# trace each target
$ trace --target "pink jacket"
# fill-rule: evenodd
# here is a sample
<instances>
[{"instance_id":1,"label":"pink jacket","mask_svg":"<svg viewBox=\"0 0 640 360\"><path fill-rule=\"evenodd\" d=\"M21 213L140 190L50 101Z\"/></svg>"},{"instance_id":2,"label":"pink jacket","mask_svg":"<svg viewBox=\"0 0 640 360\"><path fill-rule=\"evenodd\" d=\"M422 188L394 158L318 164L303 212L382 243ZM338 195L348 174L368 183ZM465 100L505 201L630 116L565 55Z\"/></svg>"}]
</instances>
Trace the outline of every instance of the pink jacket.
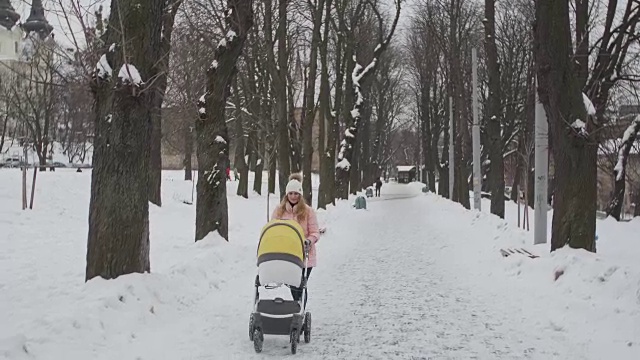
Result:
<instances>
[{"instance_id":1,"label":"pink jacket","mask_svg":"<svg viewBox=\"0 0 640 360\"><path fill-rule=\"evenodd\" d=\"M308 267L316 267L316 244L318 241L320 236L317 218L315 211L307 205L307 209L307 217L304 221L299 222L304 231L305 239L309 239L311 241L311 245L308 262ZM277 219L277 208L272 214L271 219L288 220L296 219L293 210L293 209L289 203L286 204L286 211Z\"/></svg>"}]
</instances>

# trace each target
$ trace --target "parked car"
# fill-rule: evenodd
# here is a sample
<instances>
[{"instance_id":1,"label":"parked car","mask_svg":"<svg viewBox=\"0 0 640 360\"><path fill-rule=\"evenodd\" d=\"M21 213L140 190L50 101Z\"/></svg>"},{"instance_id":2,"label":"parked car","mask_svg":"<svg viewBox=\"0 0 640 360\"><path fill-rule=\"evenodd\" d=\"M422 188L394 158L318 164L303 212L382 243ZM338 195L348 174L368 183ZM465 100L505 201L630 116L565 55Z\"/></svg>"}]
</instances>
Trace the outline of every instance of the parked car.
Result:
<instances>
[{"instance_id":1,"label":"parked car","mask_svg":"<svg viewBox=\"0 0 640 360\"><path fill-rule=\"evenodd\" d=\"M67 167L67 165L61 162L57 161L58 162L47 162L46 166L52 166L58 168L62 168Z\"/></svg>"},{"instance_id":2,"label":"parked car","mask_svg":"<svg viewBox=\"0 0 640 360\"><path fill-rule=\"evenodd\" d=\"M19 157L9 157L5 159L3 163L3 167L11 168L18 167L19 167L24 164L20 159Z\"/></svg>"}]
</instances>

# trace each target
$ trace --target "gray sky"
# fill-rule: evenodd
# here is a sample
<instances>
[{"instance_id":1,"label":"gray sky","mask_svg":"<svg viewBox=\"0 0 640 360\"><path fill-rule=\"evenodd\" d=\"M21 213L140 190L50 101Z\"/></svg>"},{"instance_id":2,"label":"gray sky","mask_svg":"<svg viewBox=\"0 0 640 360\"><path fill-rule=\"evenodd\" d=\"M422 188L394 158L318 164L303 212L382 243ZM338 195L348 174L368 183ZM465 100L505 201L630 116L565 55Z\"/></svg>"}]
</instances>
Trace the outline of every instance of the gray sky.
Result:
<instances>
[{"instance_id":1,"label":"gray sky","mask_svg":"<svg viewBox=\"0 0 640 360\"><path fill-rule=\"evenodd\" d=\"M110 4L110 0L43 0L46 18L53 27L56 40L66 47L71 47L73 43L73 34L78 35L82 34L82 27L77 17L73 12L73 3L80 3L81 7L81 11L86 20L93 21L95 17L93 14L100 4L106 4L107 9ZM32 0L10 0L13 6L21 16L19 22L24 22L28 18ZM66 11L69 16L64 16ZM83 37L79 36L79 40Z\"/></svg>"}]
</instances>

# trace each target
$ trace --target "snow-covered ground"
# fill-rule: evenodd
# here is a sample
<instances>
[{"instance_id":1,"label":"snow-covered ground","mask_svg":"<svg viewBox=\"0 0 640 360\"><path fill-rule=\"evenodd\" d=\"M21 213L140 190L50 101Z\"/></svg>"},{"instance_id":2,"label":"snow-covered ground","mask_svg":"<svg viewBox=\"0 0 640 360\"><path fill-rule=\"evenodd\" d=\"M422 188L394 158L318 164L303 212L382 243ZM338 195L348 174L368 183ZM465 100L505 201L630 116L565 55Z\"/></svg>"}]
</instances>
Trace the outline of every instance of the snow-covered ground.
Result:
<instances>
[{"instance_id":1,"label":"snow-covered ground","mask_svg":"<svg viewBox=\"0 0 640 360\"><path fill-rule=\"evenodd\" d=\"M354 210L347 201L318 214L321 225L327 228L318 245L318 266L311 275L309 309L313 314L312 342L299 346L297 357L308 359L640 359L640 221L619 224L608 220L598 222L598 255L565 248L549 255L547 245L532 246L532 232L516 229L515 205L508 204L506 222L489 215L487 202L482 213L472 212L432 194L421 194L421 184L383 184L381 198L368 199L367 210ZM77 173L69 169L40 173L33 211L21 211L19 169L5 169L0 171L0 359L228 359L281 358L289 354L287 337L266 336L263 354L256 355L246 332L252 306L256 242L267 215L266 197L251 194L248 200L235 196L236 182L229 182L230 243L214 235L194 244L195 207L184 203L191 200L192 183L183 181L181 172L163 171L163 208L151 206L151 274L133 274L109 281L97 279L84 283L90 171ZM519 256L501 257L499 249L506 246L523 246L542 257L534 259ZM553 277L559 268L565 272L556 282Z\"/></svg>"}]
</instances>

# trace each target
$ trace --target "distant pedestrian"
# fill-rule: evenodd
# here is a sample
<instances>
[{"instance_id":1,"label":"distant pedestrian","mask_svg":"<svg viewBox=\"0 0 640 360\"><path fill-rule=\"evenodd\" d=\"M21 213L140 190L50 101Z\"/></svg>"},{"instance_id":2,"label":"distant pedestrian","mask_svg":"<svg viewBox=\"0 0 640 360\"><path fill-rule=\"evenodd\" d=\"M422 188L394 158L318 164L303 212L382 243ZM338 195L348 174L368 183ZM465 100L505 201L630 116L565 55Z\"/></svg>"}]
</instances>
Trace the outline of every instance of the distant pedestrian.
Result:
<instances>
[{"instance_id":1,"label":"distant pedestrian","mask_svg":"<svg viewBox=\"0 0 640 360\"><path fill-rule=\"evenodd\" d=\"M380 192L382 185L382 181L378 178L375 183L375 195L376 197L380 197Z\"/></svg>"}]
</instances>

